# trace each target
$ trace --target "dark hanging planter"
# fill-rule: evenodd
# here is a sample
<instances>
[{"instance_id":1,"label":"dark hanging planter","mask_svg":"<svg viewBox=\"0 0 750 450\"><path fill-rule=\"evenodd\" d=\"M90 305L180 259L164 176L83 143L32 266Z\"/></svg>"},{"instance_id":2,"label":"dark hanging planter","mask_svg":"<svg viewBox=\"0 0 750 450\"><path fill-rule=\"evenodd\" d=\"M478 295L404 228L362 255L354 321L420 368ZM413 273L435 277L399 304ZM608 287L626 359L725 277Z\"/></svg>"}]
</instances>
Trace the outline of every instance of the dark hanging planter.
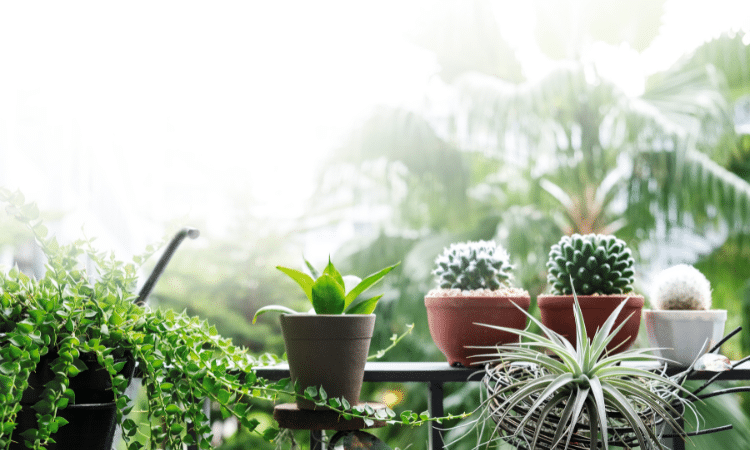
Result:
<instances>
[{"instance_id":1,"label":"dark hanging planter","mask_svg":"<svg viewBox=\"0 0 750 450\"><path fill-rule=\"evenodd\" d=\"M50 437L56 441L47 446L47 450L95 450L110 449L113 443L117 422L117 408L114 400L110 377L105 368L98 363L94 354L85 354L80 356L87 368L71 379L69 387L75 392L76 402L58 410L58 416L65 418L69 422ZM50 367L58 354L48 354L41 358L36 371L29 376L29 388L25 391L21 402L22 408L17 417L17 424L9 450L22 450L26 448L19 437L26 430L38 427L36 413L32 406L39 400L45 384L55 378ZM129 356L118 360L127 362L121 373L130 383L135 369L135 360Z\"/></svg>"}]
</instances>

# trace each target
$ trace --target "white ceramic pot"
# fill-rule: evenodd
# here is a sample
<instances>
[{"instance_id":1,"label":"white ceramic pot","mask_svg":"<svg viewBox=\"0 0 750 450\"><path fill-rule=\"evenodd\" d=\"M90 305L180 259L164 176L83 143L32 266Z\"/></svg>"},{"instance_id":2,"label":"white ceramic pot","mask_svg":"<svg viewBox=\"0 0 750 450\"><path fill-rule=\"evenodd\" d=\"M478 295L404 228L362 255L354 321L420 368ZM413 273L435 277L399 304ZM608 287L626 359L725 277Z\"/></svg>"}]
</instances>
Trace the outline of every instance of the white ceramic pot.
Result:
<instances>
[{"instance_id":1,"label":"white ceramic pot","mask_svg":"<svg viewBox=\"0 0 750 450\"><path fill-rule=\"evenodd\" d=\"M722 339L727 315L727 310L706 310L702 311L686 310L643 310L643 316L651 347L662 348L653 352L658 356L674 361L684 366L690 365L700 352L711 348ZM707 339L709 344L705 345Z\"/></svg>"}]
</instances>

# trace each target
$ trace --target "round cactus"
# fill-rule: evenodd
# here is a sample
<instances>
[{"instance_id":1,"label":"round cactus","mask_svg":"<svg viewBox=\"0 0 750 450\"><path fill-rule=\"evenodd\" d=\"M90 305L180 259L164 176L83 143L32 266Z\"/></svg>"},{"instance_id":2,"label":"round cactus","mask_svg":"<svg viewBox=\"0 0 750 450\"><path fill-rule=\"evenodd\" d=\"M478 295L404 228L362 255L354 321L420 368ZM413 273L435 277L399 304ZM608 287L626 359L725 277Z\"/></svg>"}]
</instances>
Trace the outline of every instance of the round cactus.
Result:
<instances>
[{"instance_id":1,"label":"round cactus","mask_svg":"<svg viewBox=\"0 0 750 450\"><path fill-rule=\"evenodd\" d=\"M631 290L634 279L634 260L630 250L623 241L611 235L589 234L584 235L574 234L570 236L565 236L556 244L551 247L547 264L548 272L548 282L551 286L554 294L561 295L571 295L574 287L576 295L608 294L620 294Z\"/></svg>"},{"instance_id":2,"label":"round cactus","mask_svg":"<svg viewBox=\"0 0 750 450\"><path fill-rule=\"evenodd\" d=\"M439 287L445 289L459 289L463 291L468 291L482 289L496 290L508 285L513 267L510 263L507 251L492 241L478 241L452 244L435 260L437 267L432 273L436 276Z\"/></svg>"},{"instance_id":3,"label":"round cactus","mask_svg":"<svg viewBox=\"0 0 750 450\"><path fill-rule=\"evenodd\" d=\"M681 264L664 270L655 278L651 302L653 309L670 310L707 310L711 308L711 290L710 283L700 271L689 265Z\"/></svg>"}]
</instances>

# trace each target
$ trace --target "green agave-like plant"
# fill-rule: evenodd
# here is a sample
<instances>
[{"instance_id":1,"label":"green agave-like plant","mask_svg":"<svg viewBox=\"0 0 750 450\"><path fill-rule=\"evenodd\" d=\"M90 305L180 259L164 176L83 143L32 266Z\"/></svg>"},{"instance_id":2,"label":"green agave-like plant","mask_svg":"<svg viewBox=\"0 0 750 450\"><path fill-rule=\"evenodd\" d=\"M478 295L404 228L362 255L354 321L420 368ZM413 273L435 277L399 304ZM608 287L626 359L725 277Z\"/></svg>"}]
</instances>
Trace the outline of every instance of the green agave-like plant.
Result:
<instances>
[{"instance_id":1,"label":"green agave-like plant","mask_svg":"<svg viewBox=\"0 0 750 450\"><path fill-rule=\"evenodd\" d=\"M523 342L490 347L500 352L478 356L489 358L484 382L488 389L489 397L482 406L496 423L490 441L504 440L526 448L593 449L617 446L663 449L658 430L659 425L667 424L681 437L687 436L677 420L691 404L679 394L692 395L673 379L658 372L641 369L630 363L659 360L656 356L647 353L652 349L634 349L615 354L606 353L606 348L623 325L615 326L615 322L626 301L623 301L591 339L587 336L581 309L576 299L574 311L577 331L576 346L529 315L530 319L542 330L543 336L529 331L482 324L488 327L516 334L524 338Z\"/></svg>"},{"instance_id":2,"label":"green agave-like plant","mask_svg":"<svg viewBox=\"0 0 750 450\"><path fill-rule=\"evenodd\" d=\"M332 263L329 256L329 262L321 274L305 259L305 262L312 276L298 270L279 266L277 268L298 283L305 293L316 314L372 314L382 294L353 304L354 300L361 294L379 281L400 263L387 267L362 279L355 276L342 276ZM253 323L255 323L260 315L271 311L287 314L299 314L299 312L281 305L269 305L258 310L254 316ZM349 290L346 287L347 281L355 286Z\"/></svg>"}]
</instances>

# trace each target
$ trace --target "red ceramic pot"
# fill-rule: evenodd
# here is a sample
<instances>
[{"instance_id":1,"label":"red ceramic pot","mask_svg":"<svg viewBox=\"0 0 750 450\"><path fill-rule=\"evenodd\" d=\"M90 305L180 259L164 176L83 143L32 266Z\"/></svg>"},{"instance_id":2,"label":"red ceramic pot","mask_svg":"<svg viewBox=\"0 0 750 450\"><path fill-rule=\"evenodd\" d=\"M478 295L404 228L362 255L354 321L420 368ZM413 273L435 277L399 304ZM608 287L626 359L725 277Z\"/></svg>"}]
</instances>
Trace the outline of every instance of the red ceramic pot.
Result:
<instances>
[{"instance_id":1,"label":"red ceramic pot","mask_svg":"<svg viewBox=\"0 0 750 450\"><path fill-rule=\"evenodd\" d=\"M628 349L636 339L640 325L644 298L636 295L578 295L578 299L583 315L587 336L591 339L597 330L601 328L606 320L619 305L627 298L627 302L619 314L615 324L616 328L625 319L626 323L607 347L607 351L617 353ZM562 335L575 345L576 333L576 328L573 311L574 299L573 295L539 295L537 301L541 315L541 321L545 326Z\"/></svg>"},{"instance_id":2,"label":"red ceramic pot","mask_svg":"<svg viewBox=\"0 0 750 450\"><path fill-rule=\"evenodd\" d=\"M467 348L467 346L489 346L519 341L518 335L482 326L475 324L480 323L519 329L525 328L527 317L513 302L525 311L529 309L530 299L528 295L506 297L469 296L453 297L437 297L429 296L425 297L429 327L433 340L452 366L460 365L467 367L481 363L483 358L471 356L486 354L492 350Z\"/></svg>"}]
</instances>

